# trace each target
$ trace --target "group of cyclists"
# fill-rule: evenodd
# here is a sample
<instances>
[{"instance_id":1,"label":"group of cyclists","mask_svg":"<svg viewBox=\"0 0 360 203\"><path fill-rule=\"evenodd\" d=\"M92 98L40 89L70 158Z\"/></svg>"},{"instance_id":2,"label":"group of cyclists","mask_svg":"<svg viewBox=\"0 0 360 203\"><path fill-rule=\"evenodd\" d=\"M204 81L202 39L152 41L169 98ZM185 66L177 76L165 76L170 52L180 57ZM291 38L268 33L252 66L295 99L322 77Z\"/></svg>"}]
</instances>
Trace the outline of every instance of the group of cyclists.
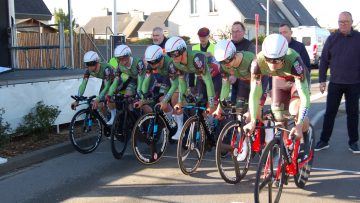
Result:
<instances>
[{"instance_id":1,"label":"group of cyclists","mask_svg":"<svg viewBox=\"0 0 360 203\"><path fill-rule=\"evenodd\" d=\"M172 140L179 140L184 120L182 107L186 102L185 97L190 94L196 96L197 100L206 102L208 119L211 124L214 118L221 119L223 105L230 95L231 76L245 82L238 91L236 108L247 108L243 105L248 104L247 123L244 127L244 131L250 134L254 131L257 120L261 120L261 110L265 102L269 78L272 78L271 103L271 108L277 121L281 122L286 114L296 115L296 126L291 130L299 139L304 135L305 137L309 127L309 120L307 116L310 104L309 73L298 53L289 47L286 39L281 34L272 34L266 37L262 45L262 51L256 55L251 52L245 51L237 52L233 42L229 40L221 40L216 43L213 56L207 53L189 50L186 43L182 38L175 36L168 39L163 50L159 45L148 46L145 51L144 58L133 56L130 47L126 45L120 45L113 50L118 67L113 67L107 63L101 62L97 53L93 51L86 52L83 60L87 69L77 95L82 96L84 92L90 75L102 79L102 87L92 106L94 110L100 107L108 110L111 116L107 124L111 125L114 121L116 110L112 96L122 91L125 96L137 95L138 99L132 106L136 108L141 108L143 112L151 112L152 108L145 101L148 94L161 95L158 101L161 109L168 117L176 121L178 129ZM188 75L192 73L196 75L196 88L189 88ZM79 103L74 102L70 105L74 110Z\"/></svg>"}]
</instances>

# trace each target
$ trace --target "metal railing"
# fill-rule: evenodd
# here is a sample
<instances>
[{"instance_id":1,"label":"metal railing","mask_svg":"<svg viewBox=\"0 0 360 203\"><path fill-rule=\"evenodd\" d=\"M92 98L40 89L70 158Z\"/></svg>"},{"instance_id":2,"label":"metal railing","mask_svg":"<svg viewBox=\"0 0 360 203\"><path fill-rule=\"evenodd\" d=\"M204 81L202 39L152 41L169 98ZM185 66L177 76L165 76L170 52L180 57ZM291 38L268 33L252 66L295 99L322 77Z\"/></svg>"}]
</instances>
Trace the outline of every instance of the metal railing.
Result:
<instances>
[{"instance_id":1,"label":"metal railing","mask_svg":"<svg viewBox=\"0 0 360 203\"><path fill-rule=\"evenodd\" d=\"M82 49L81 42L82 42L81 38L82 34L81 36L82 30L83 32L88 39L92 44L103 61L105 61L105 60L104 56L103 56L98 48L95 43L82 26L81 28L80 26L79 31L79 56L82 56L81 51L84 53L86 51ZM79 67L82 67L82 60L79 60Z\"/></svg>"}]
</instances>

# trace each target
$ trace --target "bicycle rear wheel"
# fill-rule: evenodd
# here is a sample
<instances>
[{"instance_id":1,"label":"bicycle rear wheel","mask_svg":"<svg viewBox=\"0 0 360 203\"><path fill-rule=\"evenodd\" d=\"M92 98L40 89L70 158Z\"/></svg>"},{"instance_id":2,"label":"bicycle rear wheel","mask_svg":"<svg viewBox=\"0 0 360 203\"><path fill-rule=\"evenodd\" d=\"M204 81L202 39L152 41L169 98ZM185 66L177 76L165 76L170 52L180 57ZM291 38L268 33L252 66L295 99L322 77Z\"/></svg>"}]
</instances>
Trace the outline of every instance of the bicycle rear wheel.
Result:
<instances>
[{"instance_id":1,"label":"bicycle rear wheel","mask_svg":"<svg viewBox=\"0 0 360 203\"><path fill-rule=\"evenodd\" d=\"M204 153L205 143L205 133L203 125L197 120L200 119L196 116L191 116L185 123L178 142L177 151L177 158L179 167L182 172L186 175L188 175L196 171L200 164Z\"/></svg>"},{"instance_id":2,"label":"bicycle rear wheel","mask_svg":"<svg viewBox=\"0 0 360 203\"><path fill-rule=\"evenodd\" d=\"M117 113L114 123L112 126L111 133L111 148L113 156L117 159L121 159L127 147L128 139L130 135L129 128L131 126L127 126L127 121L126 114L127 113L122 110Z\"/></svg>"},{"instance_id":3,"label":"bicycle rear wheel","mask_svg":"<svg viewBox=\"0 0 360 203\"><path fill-rule=\"evenodd\" d=\"M99 145L103 132L103 127L101 122L98 117L94 114L88 109L82 109L75 114L72 119L70 124L69 137L71 142L75 149L81 153L85 154L93 152Z\"/></svg>"},{"instance_id":4,"label":"bicycle rear wheel","mask_svg":"<svg viewBox=\"0 0 360 203\"><path fill-rule=\"evenodd\" d=\"M242 178L244 178L248 170L250 165L251 151L251 146L248 138L242 132L239 121L231 121L225 125L221 132L217 141L216 150L216 164L219 172L221 176L227 183L234 184L240 182Z\"/></svg>"},{"instance_id":5,"label":"bicycle rear wheel","mask_svg":"<svg viewBox=\"0 0 360 203\"><path fill-rule=\"evenodd\" d=\"M149 164L153 164L159 161L165 151L167 146L167 142L169 134L169 131L166 126L164 119L160 116L157 117L157 121L155 124L155 119L156 115L153 113L149 113L140 117L136 122L133 128L132 133L132 145L135 156L141 163L149 165Z\"/></svg>"},{"instance_id":6,"label":"bicycle rear wheel","mask_svg":"<svg viewBox=\"0 0 360 203\"><path fill-rule=\"evenodd\" d=\"M279 202L283 186L285 179L285 166L282 154L282 151L279 139L274 139L266 146L261 156L256 175L255 189L254 194L254 198L256 203L261 202Z\"/></svg>"},{"instance_id":7,"label":"bicycle rear wheel","mask_svg":"<svg viewBox=\"0 0 360 203\"><path fill-rule=\"evenodd\" d=\"M308 132L306 136L304 136L304 142L306 145L304 146L308 148L303 150L308 153L307 154L309 161L300 168L299 163L297 163L298 170L296 175L294 177L294 181L297 187L302 188L304 188L309 178L312 167L314 157L315 139L314 129L312 125L310 125L309 128Z\"/></svg>"}]
</instances>

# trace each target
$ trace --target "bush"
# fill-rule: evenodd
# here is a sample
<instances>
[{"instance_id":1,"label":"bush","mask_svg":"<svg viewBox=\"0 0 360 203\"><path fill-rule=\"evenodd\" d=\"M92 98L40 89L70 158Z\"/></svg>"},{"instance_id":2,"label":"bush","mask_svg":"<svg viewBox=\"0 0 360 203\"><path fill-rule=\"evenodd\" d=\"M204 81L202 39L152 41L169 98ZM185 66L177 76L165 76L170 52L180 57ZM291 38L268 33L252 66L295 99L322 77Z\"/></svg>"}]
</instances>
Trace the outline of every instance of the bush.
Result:
<instances>
[{"instance_id":1,"label":"bush","mask_svg":"<svg viewBox=\"0 0 360 203\"><path fill-rule=\"evenodd\" d=\"M57 106L51 106L45 105L43 101L39 101L34 108L31 109L30 113L24 116L22 124L18 127L16 131L25 135L30 135L35 139L37 140L44 139L48 138L48 134L51 130L55 120L59 114L61 112L59 111Z\"/></svg>"},{"instance_id":2,"label":"bush","mask_svg":"<svg viewBox=\"0 0 360 203\"><path fill-rule=\"evenodd\" d=\"M151 45L153 42L151 38L146 38L144 39L140 39L136 41L131 42L131 44L147 45Z\"/></svg>"},{"instance_id":3,"label":"bush","mask_svg":"<svg viewBox=\"0 0 360 203\"><path fill-rule=\"evenodd\" d=\"M262 34L258 36L258 45L261 46L266 36ZM251 40L255 45L256 42L256 38L254 38Z\"/></svg>"},{"instance_id":4,"label":"bush","mask_svg":"<svg viewBox=\"0 0 360 203\"><path fill-rule=\"evenodd\" d=\"M2 108L0 108L0 147L9 142L10 138L9 139L9 134L8 134L11 129L9 123L5 122L2 117L5 112L6 111Z\"/></svg>"}]
</instances>

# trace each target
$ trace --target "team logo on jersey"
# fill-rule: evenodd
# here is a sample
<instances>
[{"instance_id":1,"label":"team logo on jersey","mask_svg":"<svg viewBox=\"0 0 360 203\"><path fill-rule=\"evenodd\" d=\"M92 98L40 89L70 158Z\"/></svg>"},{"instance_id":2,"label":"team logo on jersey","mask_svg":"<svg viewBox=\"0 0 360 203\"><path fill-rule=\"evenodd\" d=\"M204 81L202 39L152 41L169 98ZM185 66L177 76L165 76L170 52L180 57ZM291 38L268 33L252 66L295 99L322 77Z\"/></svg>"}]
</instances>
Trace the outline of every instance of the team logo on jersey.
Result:
<instances>
[{"instance_id":1,"label":"team logo on jersey","mask_svg":"<svg viewBox=\"0 0 360 203\"><path fill-rule=\"evenodd\" d=\"M145 67L143 62L141 61L139 61L137 65L138 74L139 73L141 73L144 69Z\"/></svg>"},{"instance_id":2,"label":"team logo on jersey","mask_svg":"<svg viewBox=\"0 0 360 203\"><path fill-rule=\"evenodd\" d=\"M293 65L295 69L297 74L299 74L299 75L303 73L304 69L303 68L298 61L295 61Z\"/></svg>"},{"instance_id":3,"label":"team logo on jersey","mask_svg":"<svg viewBox=\"0 0 360 203\"><path fill-rule=\"evenodd\" d=\"M199 68L203 66L202 60L201 62L200 60L197 56L196 58L195 56L194 61L197 67L199 67Z\"/></svg>"},{"instance_id":4,"label":"team logo on jersey","mask_svg":"<svg viewBox=\"0 0 360 203\"><path fill-rule=\"evenodd\" d=\"M205 67L205 63L204 65L205 59L205 55L201 54L196 54L194 58L194 64L193 64L197 69L201 69Z\"/></svg>"}]
</instances>

